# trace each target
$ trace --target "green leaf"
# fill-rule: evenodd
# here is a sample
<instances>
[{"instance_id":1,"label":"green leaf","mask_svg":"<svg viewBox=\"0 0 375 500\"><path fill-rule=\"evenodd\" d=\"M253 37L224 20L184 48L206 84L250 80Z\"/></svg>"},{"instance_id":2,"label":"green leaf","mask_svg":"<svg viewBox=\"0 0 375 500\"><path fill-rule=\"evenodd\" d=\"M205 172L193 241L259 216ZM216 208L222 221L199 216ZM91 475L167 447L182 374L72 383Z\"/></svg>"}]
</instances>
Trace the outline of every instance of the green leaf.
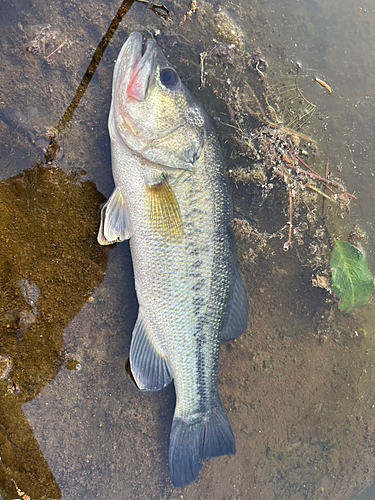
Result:
<instances>
[{"instance_id":1,"label":"green leaf","mask_svg":"<svg viewBox=\"0 0 375 500\"><path fill-rule=\"evenodd\" d=\"M343 311L349 311L354 308L360 307L366 305L372 293L374 286L374 281L371 272L368 267L366 259L363 253L356 247L346 242L340 241L336 241L331 257L330 264L332 275L332 290L340 301L338 308Z\"/></svg>"}]
</instances>

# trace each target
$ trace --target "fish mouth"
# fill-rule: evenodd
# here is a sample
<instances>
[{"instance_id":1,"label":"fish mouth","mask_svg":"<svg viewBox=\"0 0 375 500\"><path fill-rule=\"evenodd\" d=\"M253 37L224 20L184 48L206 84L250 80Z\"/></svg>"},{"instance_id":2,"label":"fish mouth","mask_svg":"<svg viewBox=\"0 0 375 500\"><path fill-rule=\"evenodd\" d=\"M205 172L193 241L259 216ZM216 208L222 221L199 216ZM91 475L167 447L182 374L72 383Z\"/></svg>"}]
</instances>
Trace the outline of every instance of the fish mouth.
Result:
<instances>
[{"instance_id":1,"label":"fish mouth","mask_svg":"<svg viewBox=\"0 0 375 500\"><path fill-rule=\"evenodd\" d=\"M124 44L117 59L114 71L113 84L113 92L141 101L145 100L149 87L154 82L155 66L154 62L157 49L155 42L151 39L142 40L142 35L138 32L132 32Z\"/></svg>"},{"instance_id":2,"label":"fish mouth","mask_svg":"<svg viewBox=\"0 0 375 500\"><path fill-rule=\"evenodd\" d=\"M127 96L138 101L143 101L146 99L148 91L154 80L155 70L155 64L154 64L157 47L153 39L149 39L143 41L140 33L133 32L129 37L129 38L125 45L129 44L129 51L125 51L130 55L130 59L128 59L127 64L129 70L126 91Z\"/></svg>"},{"instance_id":3,"label":"fish mouth","mask_svg":"<svg viewBox=\"0 0 375 500\"><path fill-rule=\"evenodd\" d=\"M142 35L138 32L132 32L124 44L119 54L115 65L113 79L111 108L108 120L108 125L111 138L120 143L124 143L132 149L137 150L145 146L140 137L144 130L130 110L135 108L132 106L138 102L145 101L148 95L150 89L154 83L157 64L158 47L152 39L147 39L143 42Z\"/></svg>"}]
</instances>

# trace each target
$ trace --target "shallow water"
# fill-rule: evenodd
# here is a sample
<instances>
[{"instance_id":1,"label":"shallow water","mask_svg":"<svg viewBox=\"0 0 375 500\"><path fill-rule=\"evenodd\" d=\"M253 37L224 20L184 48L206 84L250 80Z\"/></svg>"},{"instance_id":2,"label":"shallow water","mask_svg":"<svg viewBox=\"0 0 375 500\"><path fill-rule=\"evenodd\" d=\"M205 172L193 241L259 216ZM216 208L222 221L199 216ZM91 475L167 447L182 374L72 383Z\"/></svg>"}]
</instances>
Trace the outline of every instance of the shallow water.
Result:
<instances>
[{"instance_id":1,"label":"shallow water","mask_svg":"<svg viewBox=\"0 0 375 500\"><path fill-rule=\"evenodd\" d=\"M17 130L0 120L1 255L0 354L12 360L12 377L0 382L0 495L5 500L16 498L15 484L33 500L47 498L199 499L352 500L373 481L375 468L373 453L375 422L374 372L375 354L374 304L342 314L326 290L312 286L311 278L329 272L328 258L333 238L346 240L350 233L367 233L362 241L370 268L374 271L374 152L373 139L375 99L373 56L375 43L375 3L359 6L349 1L281 1L206 3L198 1L197 12L188 17L189 2L167 2L172 17L168 23L141 4L134 4L113 36L74 114L55 139L61 149L46 162L41 151ZM156 38L191 91L205 107L218 131L230 172L254 166L255 161L239 153L233 138L239 125L248 133L262 126L240 112L233 121L223 98L246 92L246 81L265 107L264 95L274 96L285 88L293 90L296 61L300 66L298 81L301 91L316 108L313 117L299 130L318 142L319 154L316 159L309 148L305 160L323 176L327 158L331 172L359 199L350 201L350 213L327 201L327 218L321 218L322 198L308 199L308 204L294 207L293 224L299 229L288 252L282 250L288 235L288 194L283 182L272 179L273 189L232 179L235 216L241 223L236 230L237 261L248 291L250 310L248 330L238 340L222 344L218 387L236 438L237 455L205 461L198 480L184 489L173 489L169 479L168 440L174 405L173 387L154 395L139 393L124 369L137 309L128 243L104 250L96 244L100 205L113 189L107 128L114 60L130 30L162 34ZM37 136L51 136L70 103L97 47L120 4L96 1L85 3L4 1L0 9L2 71L0 76L1 106L20 110ZM199 53L209 52L204 64L206 85L202 85ZM329 83L331 94L315 81L315 76Z\"/></svg>"}]
</instances>

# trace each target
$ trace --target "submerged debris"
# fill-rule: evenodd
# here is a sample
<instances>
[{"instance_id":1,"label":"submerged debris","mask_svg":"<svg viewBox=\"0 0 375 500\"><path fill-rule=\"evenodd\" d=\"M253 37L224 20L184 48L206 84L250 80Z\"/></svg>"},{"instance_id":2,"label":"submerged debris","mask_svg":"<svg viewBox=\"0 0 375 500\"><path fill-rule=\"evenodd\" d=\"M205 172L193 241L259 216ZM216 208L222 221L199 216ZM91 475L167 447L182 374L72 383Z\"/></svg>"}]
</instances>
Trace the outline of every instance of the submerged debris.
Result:
<instances>
[{"instance_id":1,"label":"submerged debris","mask_svg":"<svg viewBox=\"0 0 375 500\"><path fill-rule=\"evenodd\" d=\"M46 46L50 41L55 39L57 35L57 31L51 28L51 25L48 25L38 30L38 31L34 38L30 41L26 47L26 51L27 51L33 54L42 53L44 56L46 53Z\"/></svg>"},{"instance_id":2,"label":"submerged debris","mask_svg":"<svg viewBox=\"0 0 375 500\"><path fill-rule=\"evenodd\" d=\"M330 282L328 278L324 276L316 274L316 278L312 278L311 282L313 287L318 287L320 288L327 289L327 291L330 287Z\"/></svg>"},{"instance_id":3,"label":"submerged debris","mask_svg":"<svg viewBox=\"0 0 375 500\"><path fill-rule=\"evenodd\" d=\"M343 184L329 175L327 161L325 176L321 175L311 168L302 157L315 156L317 152L316 140L298 130L292 129L282 123L280 108L276 111L269 101L267 95L263 95L266 109L250 86L246 81L242 94L236 87L230 87L225 99L231 120L235 125L227 124L236 131L233 139L237 152L230 157L246 157L252 160L245 165L230 169L229 174L236 183L261 185L263 199L267 198L277 180L281 181L285 186L288 195L287 222L288 235L283 244L283 249L288 250L292 243L292 238L297 232L293 224L296 213L296 207L304 206L308 214L315 212L318 194L323 198L323 216L326 211L325 202L329 201L350 211L349 204L350 198L356 198L348 192ZM294 89L305 104L303 113L298 120L294 119L290 122L292 125L304 123L312 116L316 107L306 99L299 89L296 76ZM296 241L299 245L303 243L299 234Z\"/></svg>"},{"instance_id":4,"label":"submerged debris","mask_svg":"<svg viewBox=\"0 0 375 500\"><path fill-rule=\"evenodd\" d=\"M236 24L227 11L219 9L218 13L214 15L214 19L216 32L217 36L220 36L226 43L231 44L238 50L242 45L243 33L239 26Z\"/></svg>"},{"instance_id":5,"label":"submerged debris","mask_svg":"<svg viewBox=\"0 0 375 500\"><path fill-rule=\"evenodd\" d=\"M29 305L31 305L33 315L36 316L37 314L37 304L40 291L36 284L31 280L30 281L24 278L18 281L17 284L19 285L23 295Z\"/></svg>"},{"instance_id":6,"label":"submerged debris","mask_svg":"<svg viewBox=\"0 0 375 500\"><path fill-rule=\"evenodd\" d=\"M261 51L259 47L253 53L251 57L250 66L251 68L257 72L262 82L266 77L265 73L268 67L268 64Z\"/></svg>"},{"instance_id":7,"label":"submerged debris","mask_svg":"<svg viewBox=\"0 0 375 500\"><path fill-rule=\"evenodd\" d=\"M265 98L269 110L272 111L276 123L282 124L291 129L300 130L312 117L316 111L316 105L305 96L301 90L298 81L300 69L299 63L295 66L294 75L289 79L276 86L268 85Z\"/></svg>"},{"instance_id":8,"label":"submerged debris","mask_svg":"<svg viewBox=\"0 0 375 500\"><path fill-rule=\"evenodd\" d=\"M31 500L30 496L28 495L19 488L18 487L14 480L12 478L12 482L13 482L16 489L17 493L22 499L23 500Z\"/></svg>"},{"instance_id":9,"label":"submerged debris","mask_svg":"<svg viewBox=\"0 0 375 500\"><path fill-rule=\"evenodd\" d=\"M8 377L11 371L12 367L12 363L11 359L7 356L3 355L0 355L0 380L1 380L5 381Z\"/></svg>"}]
</instances>

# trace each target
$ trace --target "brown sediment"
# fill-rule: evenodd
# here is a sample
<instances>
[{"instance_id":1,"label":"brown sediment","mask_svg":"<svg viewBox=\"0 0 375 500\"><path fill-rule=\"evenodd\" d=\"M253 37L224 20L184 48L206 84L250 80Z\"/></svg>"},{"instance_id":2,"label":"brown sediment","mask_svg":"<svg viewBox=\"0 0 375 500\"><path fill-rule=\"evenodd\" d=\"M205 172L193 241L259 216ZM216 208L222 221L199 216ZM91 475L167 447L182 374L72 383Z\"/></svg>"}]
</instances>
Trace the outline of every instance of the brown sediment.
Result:
<instances>
[{"instance_id":1,"label":"brown sediment","mask_svg":"<svg viewBox=\"0 0 375 500\"><path fill-rule=\"evenodd\" d=\"M107 252L97 245L95 236L99 221L99 205L105 200L90 181L78 185L58 168L35 167L0 183L1 214L0 231L3 237L0 241L0 292L2 299L0 305L0 351L8 355L12 362L11 378L1 384L0 393L0 447L1 451L0 472L0 488L2 495L11 493L11 478L18 484L28 484L28 493L33 498L41 498L46 494L53 499L59 497L59 490L22 411L21 406L34 397L53 379L64 360L63 343L63 330L87 300L87 295L104 280ZM22 279L38 287L40 294L31 306L26 299L19 284ZM26 313L34 317L33 321L22 322ZM20 392L14 391L16 384Z\"/></svg>"}]
</instances>

